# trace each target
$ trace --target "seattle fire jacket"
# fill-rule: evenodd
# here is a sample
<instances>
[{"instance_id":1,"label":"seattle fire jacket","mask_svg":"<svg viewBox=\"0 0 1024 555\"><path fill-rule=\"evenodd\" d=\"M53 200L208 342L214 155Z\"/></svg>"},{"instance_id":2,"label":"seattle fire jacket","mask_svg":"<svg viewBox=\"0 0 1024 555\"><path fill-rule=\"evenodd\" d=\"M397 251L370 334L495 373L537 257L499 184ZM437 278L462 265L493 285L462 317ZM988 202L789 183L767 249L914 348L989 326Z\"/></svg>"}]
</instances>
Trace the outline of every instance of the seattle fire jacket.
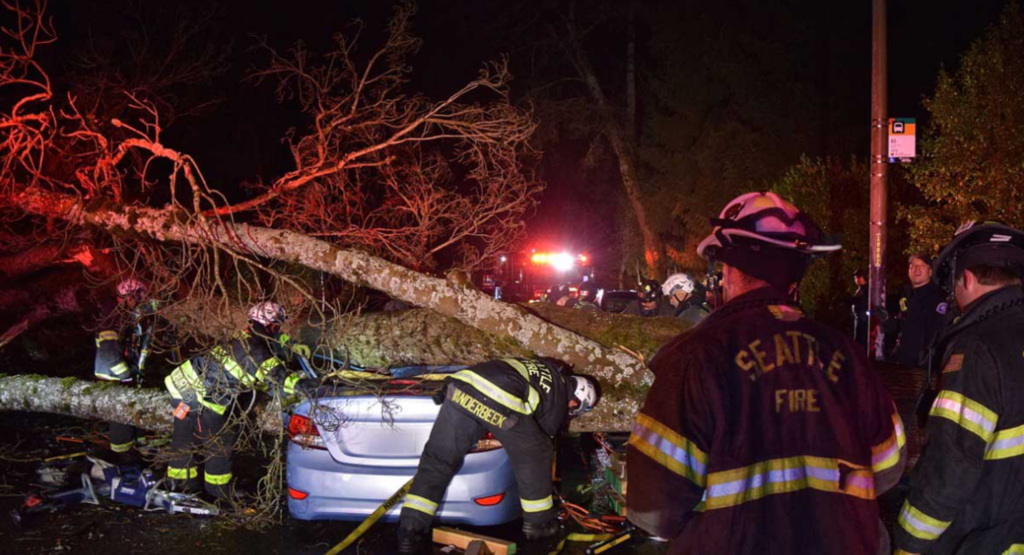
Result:
<instances>
[{"instance_id":1,"label":"seattle fire jacket","mask_svg":"<svg viewBox=\"0 0 1024 555\"><path fill-rule=\"evenodd\" d=\"M184 403L192 410L204 406L219 414L224 414L240 393L265 388L288 395L295 393L298 383L305 376L301 373L289 373L282 360L275 355L271 347L271 342L279 344L279 338L268 338L245 331L226 345L215 347L208 355L194 357L177 367L165 380L165 385L175 404Z\"/></svg>"},{"instance_id":2,"label":"seattle fire jacket","mask_svg":"<svg viewBox=\"0 0 1024 555\"><path fill-rule=\"evenodd\" d=\"M568 392L564 375L539 360L518 358L510 358L482 363L453 374L449 379L453 380L457 388L493 411L510 418L507 422L510 427L517 418L532 417L546 434L552 438L556 435L568 412Z\"/></svg>"},{"instance_id":3,"label":"seattle fire jacket","mask_svg":"<svg viewBox=\"0 0 1024 555\"><path fill-rule=\"evenodd\" d=\"M656 377L635 423L628 445L628 519L649 533L673 540L669 554L813 554L876 555L879 548L877 495L897 483L905 461L903 426L890 397L878 382L859 347L847 336L805 318L798 308L787 305L783 295L767 288L744 294L709 315L701 324L664 346L650 364Z\"/></svg>"},{"instance_id":4,"label":"seattle fire jacket","mask_svg":"<svg viewBox=\"0 0 1024 555\"><path fill-rule=\"evenodd\" d=\"M1024 296L1021 287L1010 286L977 299L942 336L934 360L941 361L939 391L930 411L926 427L928 442L912 476L910 493L900 513L895 538L897 553L960 554L983 554L1024 553L1024 444Z\"/></svg>"},{"instance_id":5,"label":"seattle fire jacket","mask_svg":"<svg viewBox=\"0 0 1024 555\"><path fill-rule=\"evenodd\" d=\"M96 353L94 361L94 375L98 380L126 382L131 380L136 372L143 372L149 349L149 341L152 335L153 315L156 311L156 302L151 300L143 303L130 312L122 310L115 299L110 299L101 307L100 325L96 333Z\"/></svg>"}]
</instances>

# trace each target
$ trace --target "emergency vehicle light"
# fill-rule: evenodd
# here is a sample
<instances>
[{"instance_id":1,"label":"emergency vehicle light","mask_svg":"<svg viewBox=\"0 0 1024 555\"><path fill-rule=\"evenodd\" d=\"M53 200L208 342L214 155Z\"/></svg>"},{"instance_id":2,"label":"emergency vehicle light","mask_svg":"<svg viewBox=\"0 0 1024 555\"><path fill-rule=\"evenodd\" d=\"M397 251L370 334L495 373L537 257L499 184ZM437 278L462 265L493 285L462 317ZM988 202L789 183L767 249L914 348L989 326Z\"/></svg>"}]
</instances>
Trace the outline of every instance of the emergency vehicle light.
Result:
<instances>
[{"instance_id":1,"label":"emergency vehicle light","mask_svg":"<svg viewBox=\"0 0 1024 555\"><path fill-rule=\"evenodd\" d=\"M587 256L583 254L573 255L566 252L556 253L535 253L532 254L530 259L533 264L547 264L551 266L556 270L562 272L571 270L577 262L582 264L586 264L588 260Z\"/></svg>"}]
</instances>

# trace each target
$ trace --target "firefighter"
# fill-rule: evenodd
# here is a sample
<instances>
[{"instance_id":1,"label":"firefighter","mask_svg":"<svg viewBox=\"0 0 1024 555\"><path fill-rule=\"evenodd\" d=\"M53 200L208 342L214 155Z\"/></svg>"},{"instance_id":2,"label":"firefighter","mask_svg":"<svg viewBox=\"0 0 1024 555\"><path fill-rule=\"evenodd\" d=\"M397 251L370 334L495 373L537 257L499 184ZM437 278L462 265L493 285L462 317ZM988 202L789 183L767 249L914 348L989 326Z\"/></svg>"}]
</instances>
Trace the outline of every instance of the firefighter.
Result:
<instances>
[{"instance_id":1,"label":"firefighter","mask_svg":"<svg viewBox=\"0 0 1024 555\"><path fill-rule=\"evenodd\" d=\"M731 201L712 223L713 231L698 247L699 256L723 264L723 303L698 326L672 340L657 353L650 365L655 377L628 441L629 484L627 496L628 519L649 533L672 541L668 554L812 554L876 555L883 544L875 497L897 483L905 463L903 427L892 400L869 367L862 349L844 334L808 319L790 299L812 258L838 250L804 214L774 193L747 193Z\"/></svg>"},{"instance_id":2,"label":"firefighter","mask_svg":"<svg viewBox=\"0 0 1024 555\"><path fill-rule=\"evenodd\" d=\"M199 455L202 450L206 454L203 477L206 493L217 499L227 499L231 491L232 469L231 457L238 430L230 419L239 394L269 388L271 392L286 395L308 392L313 383L303 380L303 373L289 373L278 354L285 358L284 347L296 353L308 353L308 347L293 343L280 331L286 315L282 306L272 302L260 302L249 309L247 328L227 344L215 347L209 354L192 358L176 368L165 380L173 409L173 431L171 447L175 457L168 463L167 477L176 491L200 492Z\"/></svg>"},{"instance_id":3,"label":"firefighter","mask_svg":"<svg viewBox=\"0 0 1024 555\"><path fill-rule=\"evenodd\" d=\"M398 535L400 553L417 553L427 546L431 523L448 486L469 451L486 432L490 432L502 445L508 454L515 475L524 516L523 532L528 541L555 535L560 530L552 496L551 470L553 458L553 440L567 416L576 416L591 410L597 401L597 391L593 382L585 377L568 375L569 366L554 359L518 359L492 360L453 374L435 399L441 406L401 513Z\"/></svg>"},{"instance_id":4,"label":"firefighter","mask_svg":"<svg viewBox=\"0 0 1024 555\"><path fill-rule=\"evenodd\" d=\"M623 314L646 317L665 316L673 316L675 312L673 307L661 301L662 291L661 285L657 280L649 279L642 282L636 294L637 298L629 303L624 310Z\"/></svg>"},{"instance_id":5,"label":"firefighter","mask_svg":"<svg viewBox=\"0 0 1024 555\"><path fill-rule=\"evenodd\" d=\"M710 314L710 308L703 293L701 286L687 273L677 273L668 277L662 287L662 291L667 298L674 311L674 317L694 325L700 323L706 315Z\"/></svg>"},{"instance_id":6,"label":"firefighter","mask_svg":"<svg viewBox=\"0 0 1024 555\"><path fill-rule=\"evenodd\" d=\"M580 284L578 288L578 295L572 304L572 308L582 310L601 310L595 300L598 289L593 281L589 280Z\"/></svg>"},{"instance_id":7,"label":"firefighter","mask_svg":"<svg viewBox=\"0 0 1024 555\"><path fill-rule=\"evenodd\" d=\"M942 334L932 358L940 370L938 395L931 407L926 426L928 442L911 476L911 489L899 516L895 539L898 554L985 554L1024 553L1024 452L1024 373L1021 368L1024 349L1024 292L1021 288L1021 277L1024 273L1024 232L997 223L965 224L934 262L934 282L951 291L960 314Z\"/></svg>"},{"instance_id":8,"label":"firefighter","mask_svg":"<svg viewBox=\"0 0 1024 555\"><path fill-rule=\"evenodd\" d=\"M148 287L142 282L134 278L127 278L117 285L117 297L103 304L96 335L96 355L94 361L94 376L96 380L119 383L127 385L137 383L144 369L153 330L153 321L156 308L155 302L147 299ZM134 426L111 421L108 430L111 454L104 457L120 463L134 462L136 454L133 450L137 432Z\"/></svg>"}]
</instances>

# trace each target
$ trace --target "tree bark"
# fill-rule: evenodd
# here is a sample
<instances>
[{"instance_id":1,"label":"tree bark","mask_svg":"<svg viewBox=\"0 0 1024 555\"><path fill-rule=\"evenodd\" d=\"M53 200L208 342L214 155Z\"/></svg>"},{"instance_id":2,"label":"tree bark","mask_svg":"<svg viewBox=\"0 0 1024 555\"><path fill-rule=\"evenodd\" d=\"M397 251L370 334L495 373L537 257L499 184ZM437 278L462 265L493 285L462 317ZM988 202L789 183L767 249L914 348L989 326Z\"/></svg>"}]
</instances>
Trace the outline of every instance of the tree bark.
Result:
<instances>
[{"instance_id":1,"label":"tree bark","mask_svg":"<svg viewBox=\"0 0 1024 555\"><path fill-rule=\"evenodd\" d=\"M576 425L582 429L627 430L653 377L639 358L562 328L532 314L522 307L496 301L471 287L424 275L362 252L342 249L298 233L219 221L204 225L173 210L138 207L83 207L75 197L28 187L13 197L13 202L27 213L66 220L79 225L89 225L114 233L136 234L157 240L204 245L215 243L261 257L297 264L335 275L353 283L386 292L393 297L455 319L466 325L508 340L511 344L530 352L563 360L573 365L581 373L593 376L602 382L604 399L597 409L579 420Z\"/></svg>"}]
</instances>

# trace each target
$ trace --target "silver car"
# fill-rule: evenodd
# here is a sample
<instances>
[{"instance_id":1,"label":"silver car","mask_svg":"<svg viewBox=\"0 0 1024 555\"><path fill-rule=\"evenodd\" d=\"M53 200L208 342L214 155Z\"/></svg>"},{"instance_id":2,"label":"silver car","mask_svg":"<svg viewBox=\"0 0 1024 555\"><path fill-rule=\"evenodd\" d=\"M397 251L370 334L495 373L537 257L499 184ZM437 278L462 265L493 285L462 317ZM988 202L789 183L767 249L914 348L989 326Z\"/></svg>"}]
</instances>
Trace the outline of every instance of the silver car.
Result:
<instances>
[{"instance_id":1,"label":"silver car","mask_svg":"<svg viewBox=\"0 0 1024 555\"><path fill-rule=\"evenodd\" d=\"M340 395L318 400L311 417L309 401L296 406L287 417L290 440L287 450L288 507L291 515L299 520L363 520L379 507L413 476L439 410L430 397L431 389L415 386L417 380L391 380L392 391L379 398L374 395ZM489 434L481 438L450 485L436 515L441 522L477 525L497 525L516 519L521 513L517 487L506 451ZM386 512L385 521L397 521L402 504Z\"/></svg>"}]
</instances>

